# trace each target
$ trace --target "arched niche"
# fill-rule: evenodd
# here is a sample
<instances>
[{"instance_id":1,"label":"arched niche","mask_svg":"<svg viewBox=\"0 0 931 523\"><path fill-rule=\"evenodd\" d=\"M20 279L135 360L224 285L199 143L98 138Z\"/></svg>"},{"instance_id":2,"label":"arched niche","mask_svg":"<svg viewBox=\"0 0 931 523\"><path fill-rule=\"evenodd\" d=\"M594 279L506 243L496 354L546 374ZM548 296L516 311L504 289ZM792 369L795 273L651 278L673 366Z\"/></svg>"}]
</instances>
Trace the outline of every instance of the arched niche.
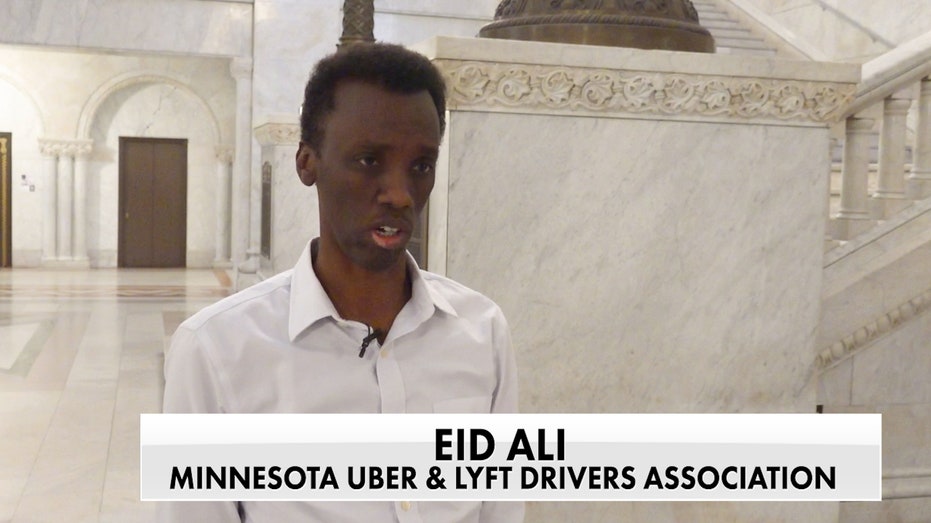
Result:
<instances>
[{"instance_id":1,"label":"arched niche","mask_svg":"<svg viewBox=\"0 0 931 523\"><path fill-rule=\"evenodd\" d=\"M91 140L95 143L88 167L88 250L92 266L112 267L117 265L119 214L119 137L156 138L178 138L187 140L187 266L192 267L208 267L212 262L215 249L215 177L217 169L215 150L221 135L217 119L210 107L200 95L180 80L163 75L139 73L113 79L97 90L86 103L79 119L78 136Z\"/></svg>"}]
</instances>

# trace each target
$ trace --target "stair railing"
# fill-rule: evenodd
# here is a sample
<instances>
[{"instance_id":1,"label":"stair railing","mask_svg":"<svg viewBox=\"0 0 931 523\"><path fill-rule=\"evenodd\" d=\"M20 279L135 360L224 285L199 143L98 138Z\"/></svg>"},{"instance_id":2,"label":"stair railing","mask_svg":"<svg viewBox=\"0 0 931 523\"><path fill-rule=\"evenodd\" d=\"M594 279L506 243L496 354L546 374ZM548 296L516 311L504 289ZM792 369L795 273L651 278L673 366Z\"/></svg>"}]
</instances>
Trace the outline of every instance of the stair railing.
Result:
<instances>
[{"instance_id":1,"label":"stair railing","mask_svg":"<svg viewBox=\"0 0 931 523\"><path fill-rule=\"evenodd\" d=\"M843 116L845 138L841 175L840 206L837 213L829 217L828 234L831 240L848 240L872 228L877 221L887 219L917 200L931 197L931 33L927 33L901 45L864 64L862 68L863 77L858 87L856 97ZM876 191L869 193L869 135L875 121L863 113L881 102L882 106L879 140L878 178ZM911 170L906 170L906 134L907 116L918 90L917 120Z\"/></svg>"}]
</instances>

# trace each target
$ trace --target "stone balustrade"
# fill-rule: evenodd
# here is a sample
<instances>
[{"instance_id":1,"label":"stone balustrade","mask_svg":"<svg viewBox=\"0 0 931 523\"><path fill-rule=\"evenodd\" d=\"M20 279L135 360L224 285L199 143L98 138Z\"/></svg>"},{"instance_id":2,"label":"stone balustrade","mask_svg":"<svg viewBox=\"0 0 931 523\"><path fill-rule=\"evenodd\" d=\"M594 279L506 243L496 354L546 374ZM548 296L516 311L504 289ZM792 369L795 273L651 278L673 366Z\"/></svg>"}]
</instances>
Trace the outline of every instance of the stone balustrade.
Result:
<instances>
[{"instance_id":1,"label":"stone balustrade","mask_svg":"<svg viewBox=\"0 0 931 523\"><path fill-rule=\"evenodd\" d=\"M863 79L858 87L857 97L845 114L843 164L841 169L840 208L829 220L828 235L831 240L846 241L873 228L878 221L887 219L909 206L911 202L931 197L931 33L915 39L863 65ZM869 182L870 171L869 134L874 126L872 115L879 112L879 151L876 169L878 178L874 185ZM908 116L917 96L916 123L913 143L909 143ZM912 166L908 168L906 150L910 145L912 149ZM881 112L875 109L881 104Z\"/></svg>"}]
</instances>

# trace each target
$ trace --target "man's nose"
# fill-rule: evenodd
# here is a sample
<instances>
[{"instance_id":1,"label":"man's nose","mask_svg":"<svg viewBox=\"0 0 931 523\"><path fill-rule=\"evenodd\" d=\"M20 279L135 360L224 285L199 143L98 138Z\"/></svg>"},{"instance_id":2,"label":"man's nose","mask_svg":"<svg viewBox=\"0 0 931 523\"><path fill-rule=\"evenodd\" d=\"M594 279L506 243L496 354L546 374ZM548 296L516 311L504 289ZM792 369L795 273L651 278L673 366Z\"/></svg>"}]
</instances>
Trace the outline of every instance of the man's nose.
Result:
<instances>
[{"instance_id":1,"label":"man's nose","mask_svg":"<svg viewBox=\"0 0 931 523\"><path fill-rule=\"evenodd\" d=\"M412 175L405 169L397 167L386 171L381 178L381 184L378 199L378 203L401 209L414 206Z\"/></svg>"}]
</instances>

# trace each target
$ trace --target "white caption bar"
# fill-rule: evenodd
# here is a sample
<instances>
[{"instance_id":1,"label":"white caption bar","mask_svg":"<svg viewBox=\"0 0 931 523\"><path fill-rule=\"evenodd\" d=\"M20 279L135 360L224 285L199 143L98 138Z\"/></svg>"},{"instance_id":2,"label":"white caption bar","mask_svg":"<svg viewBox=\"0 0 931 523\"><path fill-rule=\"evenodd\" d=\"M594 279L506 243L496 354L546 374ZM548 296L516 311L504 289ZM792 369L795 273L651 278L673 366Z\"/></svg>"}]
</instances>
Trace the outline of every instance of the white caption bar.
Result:
<instances>
[{"instance_id":1,"label":"white caption bar","mask_svg":"<svg viewBox=\"0 0 931 523\"><path fill-rule=\"evenodd\" d=\"M145 500L717 500L879 500L881 496L881 416L875 414L555 414L476 415L378 414L172 415L141 415L141 496Z\"/></svg>"}]
</instances>

